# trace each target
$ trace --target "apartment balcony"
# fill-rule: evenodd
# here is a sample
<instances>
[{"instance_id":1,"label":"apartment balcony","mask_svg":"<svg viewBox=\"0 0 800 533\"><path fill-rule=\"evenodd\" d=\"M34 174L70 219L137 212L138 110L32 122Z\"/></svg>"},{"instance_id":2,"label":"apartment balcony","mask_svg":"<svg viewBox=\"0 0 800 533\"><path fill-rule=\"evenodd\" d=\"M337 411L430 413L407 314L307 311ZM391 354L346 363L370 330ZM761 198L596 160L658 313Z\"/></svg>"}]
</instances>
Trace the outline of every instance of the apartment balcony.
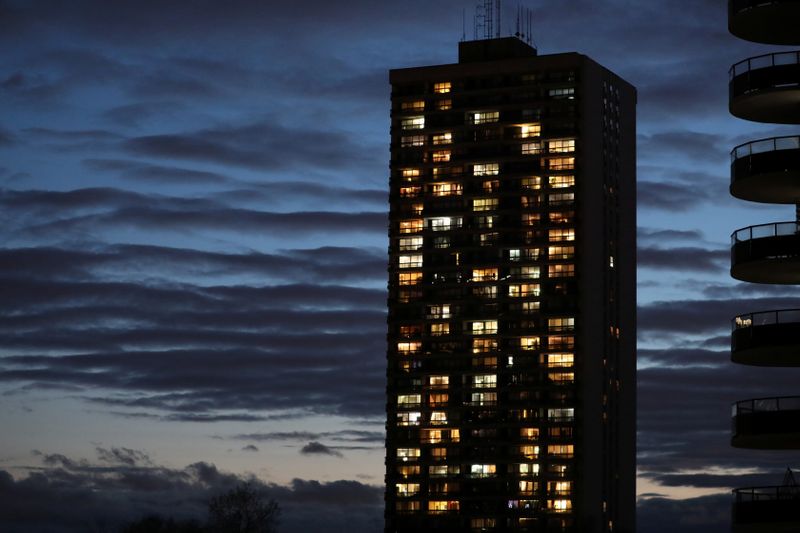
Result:
<instances>
[{"instance_id":1,"label":"apartment balcony","mask_svg":"<svg viewBox=\"0 0 800 533\"><path fill-rule=\"evenodd\" d=\"M740 229L732 234L731 259L731 276L738 280L759 283L786 284L800 284L800 222L793 221L752 226Z\"/></svg>"},{"instance_id":2,"label":"apartment balcony","mask_svg":"<svg viewBox=\"0 0 800 533\"><path fill-rule=\"evenodd\" d=\"M759 366L776 366L785 367L800 366L800 309L788 309L754 313L737 316L732 322L732 332L731 345L732 361L736 363Z\"/></svg>"},{"instance_id":3,"label":"apartment balcony","mask_svg":"<svg viewBox=\"0 0 800 533\"><path fill-rule=\"evenodd\" d=\"M760 122L788 124L800 124L800 61L800 51L767 54L746 59L732 66L729 71L729 107L731 114L739 118Z\"/></svg>"},{"instance_id":4,"label":"apartment balcony","mask_svg":"<svg viewBox=\"0 0 800 533\"><path fill-rule=\"evenodd\" d=\"M800 17L800 4L795 0L728 0L728 26L730 33L738 37L749 41L767 44L786 45L800 44L800 35L797 31L797 21Z\"/></svg>"},{"instance_id":5,"label":"apartment balcony","mask_svg":"<svg viewBox=\"0 0 800 533\"><path fill-rule=\"evenodd\" d=\"M753 141L738 146L731 151L731 180L730 191L733 196L745 200L760 202L788 204L800 202L800 136L784 136Z\"/></svg>"},{"instance_id":6,"label":"apartment balcony","mask_svg":"<svg viewBox=\"0 0 800 533\"><path fill-rule=\"evenodd\" d=\"M733 433L731 441L731 446L739 448L762 449L800 449L800 396L763 398L740 401L733 405L732 412L732 425Z\"/></svg>"},{"instance_id":7,"label":"apartment balcony","mask_svg":"<svg viewBox=\"0 0 800 533\"><path fill-rule=\"evenodd\" d=\"M783 533L796 532L800 530L800 492L796 486L781 486L752 487L736 489L732 492L736 498L733 505L732 528L733 533Z\"/></svg>"}]
</instances>

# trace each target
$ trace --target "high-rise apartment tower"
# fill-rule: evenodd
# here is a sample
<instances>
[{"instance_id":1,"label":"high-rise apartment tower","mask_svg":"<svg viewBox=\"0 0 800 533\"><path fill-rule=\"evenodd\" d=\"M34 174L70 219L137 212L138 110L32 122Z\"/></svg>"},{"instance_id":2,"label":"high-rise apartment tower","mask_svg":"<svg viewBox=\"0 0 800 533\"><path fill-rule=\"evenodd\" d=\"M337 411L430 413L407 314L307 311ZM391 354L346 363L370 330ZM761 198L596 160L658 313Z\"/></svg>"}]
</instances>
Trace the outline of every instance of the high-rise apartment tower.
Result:
<instances>
[{"instance_id":1,"label":"high-rise apartment tower","mask_svg":"<svg viewBox=\"0 0 800 533\"><path fill-rule=\"evenodd\" d=\"M544 55L514 37L459 43L459 63L392 70L389 77L392 85L386 507L386 532L527 531L634 532L635 422L635 96L634 87L587 57L576 53Z\"/></svg>"},{"instance_id":2,"label":"high-rise apartment tower","mask_svg":"<svg viewBox=\"0 0 800 533\"><path fill-rule=\"evenodd\" d=\"M737 280L767 284L800 285L800 135L789 135L750 141L734 148L731 153L731 194L740 199L763 203L796 205L795 220L746 227L733 232L731 274ZM784 51L747 58L730 67L729 86L729 109L734 116L756 122L800 125L800 51ZM800 367L800 309L785 308L751 312L735 317L732 322L732 360L737 364L783 367ZM732 417L733 427L732 446L765 450L800 450L800 396L774 396L747 399L734 403ZM733 531L744 533L775 533L800 531L800 488L789 471L782 485L738 488L734 490ZM759 43L782 45L800 45L800 0L729 0L729 29L734 36Z\"/></svg>"}]
</instances>

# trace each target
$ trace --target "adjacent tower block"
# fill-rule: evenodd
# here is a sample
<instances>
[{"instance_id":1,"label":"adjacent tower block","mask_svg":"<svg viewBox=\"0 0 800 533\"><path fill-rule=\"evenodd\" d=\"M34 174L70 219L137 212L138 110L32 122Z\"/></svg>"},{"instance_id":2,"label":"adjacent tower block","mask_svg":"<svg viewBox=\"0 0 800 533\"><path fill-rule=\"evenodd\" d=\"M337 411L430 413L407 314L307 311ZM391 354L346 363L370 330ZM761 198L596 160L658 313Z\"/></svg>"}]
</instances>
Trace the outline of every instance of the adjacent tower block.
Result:
<instances>
[{"instance_id":1,"label":"adjacent tower block","mask_svg":"<svg viewBox=\"0 0 800 533\"><path fill-rule=\"evenodd\" d=\"M459 63L391 70L392 87L391 142L386 491L386 532L634 532L635 481L636 333L635 88L586 56L575 53L544 55L514 37L459 43Z\"/></svg>"},{"instance_id":2,"label":"adjacent tower block","mask_svg":"<svg viewBox=\"0 0 800 533\"><path fill-rule=\"evenodd\" d=\"M797 205L795 220L747 227L733 232L731 276L742 281L773 284L800 284L800 136L794 135L755 140L736 147L731 152L731 194L740 199L765 203ZM735 117L765 123L800 124L800 51L791 51L761 55L740 61L731 67L729 79L729 109ZM780 309L743 314L732 320L732 361L739 364L784 367L800 367L800 309ZM800 396L748 399L734 403L732 445L741 448L766 449L800 449ZM733 531L775 533L800 531L800 489L789 472L780 486L738 488L734 490ZM729 29L735 36L760 43L800 45L800 2L792 0L729 0Z\"/></svg>"}]
</instances>

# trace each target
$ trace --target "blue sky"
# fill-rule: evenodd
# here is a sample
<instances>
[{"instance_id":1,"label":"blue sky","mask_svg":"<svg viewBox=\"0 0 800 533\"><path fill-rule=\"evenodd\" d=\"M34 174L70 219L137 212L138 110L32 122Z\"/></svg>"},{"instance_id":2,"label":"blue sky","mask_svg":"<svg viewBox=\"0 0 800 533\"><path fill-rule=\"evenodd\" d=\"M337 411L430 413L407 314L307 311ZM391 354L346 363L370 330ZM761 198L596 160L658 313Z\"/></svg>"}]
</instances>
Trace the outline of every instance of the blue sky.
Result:
<instances>
[{"instance_id":1,"label":"blue sky","mask_svg":"<svg viewBox=\"0 0 800 533\"><path fill-rule=\"evenodd\" d=\"M190 517L207 495L254 475L284 507L284 531L378 531L382 521L386 229L390 68L454 62L466 2L299 2L0 1L0 330L0 498L0 525L8 531L83 531L90 525L117 523L153 511ZM640 531L727 531L731 486L778 483L792 454L733 450L729 446L729 405L736 399L794 393L792 372L732 366L728 351L730 318L739 313L796 306L794 288L735 284L727 275L729 233L746 225L793 219L792 207L746 204L728 195L728 150L747 140L792 132L790 128L746 123L727 114L727 68L739 59L777 49L739 41L726 32L726 2L705 0L657 2L571 0L527 3L535 12L535 39L541 53L581 51L619 74L639 88L639 455ZM502 33L510 31L515 7L506 3Z\"/></svg>"}]
</instances>

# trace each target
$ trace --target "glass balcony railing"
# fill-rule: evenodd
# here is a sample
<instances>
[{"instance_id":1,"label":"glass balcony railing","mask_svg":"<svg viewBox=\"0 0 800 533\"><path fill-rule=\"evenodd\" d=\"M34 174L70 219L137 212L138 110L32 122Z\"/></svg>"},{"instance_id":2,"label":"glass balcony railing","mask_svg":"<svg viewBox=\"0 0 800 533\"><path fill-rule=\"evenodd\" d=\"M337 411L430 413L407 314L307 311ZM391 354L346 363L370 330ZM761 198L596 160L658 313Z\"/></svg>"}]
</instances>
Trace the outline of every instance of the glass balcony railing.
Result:
<instances>
[{"instance_id":1,"label":"glass balcony railing","mask_svg":"<svg viewBox=\"0 0 800 533\"><path fill-rule=\"evenodd\" d=\"M800 309L787 309L785 310L779 310L751 313L737 316L732 321L732 330L735 331L748 328L770 325L783 324L796 324L800 323Z\"/></svg>"},{"instance_id":2,"label":"glass balcony railing","mask_svg":"<svg viewBox=\"0 0 800 533\"><path fill-rule=\"evenodd\" d=\"M782 397L773 397L743 400L732 404L732 417L747 415L766 413L776 413L800 411L800 396L786 396Z\"/></svg>"},{"instance_id":3,"label":"glass balcony railing","mask_svg":"<svg viewBox=\"0 0 800 533\"><path fill-rule=\"evenodd\" d=\"M736 147L731 151L730 155L732 164L739 159L763 153L782 150L795 150L800 149L800 136L786 136L780 137L762 139L745 143Z\"/></svg>"},{"instance_id":4,"label":"glass balcony railing","mask_svg":"<svg viewBox=\"0 0 800 533\"><path fill-rule=\"evenodd\" d=\"M758 70L775 67L800 64L800 51L792 51L788 52L780 52L751 57L734 64L729 70L729 81L741 75Z\"/></svg>"},{"instance_id":5,"label":"glass balcony railing","mask_svg":"<svg viewBox=\"0 0 800 533\"><path fill-rule=\"evenodd\" d=\"M738 230L731 235L731 241L732 245L757 239L786 236L791 236L800 234L800 222L795 221L785 222L757 225L744 228Z\"/></svg>"}]
</instances>

